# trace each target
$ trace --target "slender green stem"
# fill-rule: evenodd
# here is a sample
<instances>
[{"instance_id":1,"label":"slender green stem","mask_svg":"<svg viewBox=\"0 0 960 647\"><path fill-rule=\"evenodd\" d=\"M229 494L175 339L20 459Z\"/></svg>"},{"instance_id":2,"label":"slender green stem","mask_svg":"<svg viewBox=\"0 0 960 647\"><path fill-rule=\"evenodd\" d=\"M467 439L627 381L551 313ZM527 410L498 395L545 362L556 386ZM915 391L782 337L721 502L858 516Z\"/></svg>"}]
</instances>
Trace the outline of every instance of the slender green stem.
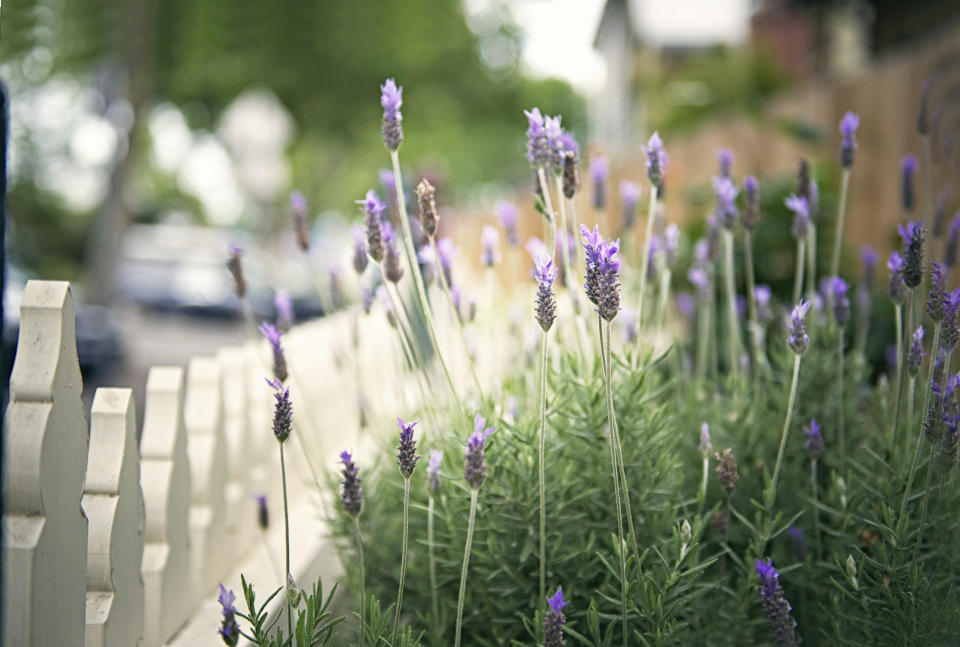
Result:
<instances>
[{"instance_id":1,"label":"slender green stem","mask_svg":"<svg viewBox=\"0 0 960 647\"><path fill-rule=\"evenodd\" d=\"M926 481L924 490L924 494L921 505L921 514L917 534L917 538L915 543L911 565L915 564L922 541L922 536L927 510L934 464L935 451L936 445L931 441L927 467Z\"/></svg>"},{"instance_id":2,"label":"slender green stem","mask_svg":"<svg viewBox=\"0 0 960 647\"><path fill-rule=\"evenodd\" d=\"M430 240L436 267L436 271L444 294L446 298L452 315L458 330L463 349L465 355L480 398L484 400L483 392L474 363L467 344L464 328L460 316L453 301L451 291L441 264L435 237L431 235Z\"/></svg>"},{"instance_id":3,"label":"slender green stem","mask_svg":"<svg viewBox=\"0 0 960 647\"><path fill-rule=\"evenodd\" d=\"M552 259L556 251L556 216L552 204L552 200L550 190L546 178L546 170L542 167L537 167L537 175L539 184L544 201L544 205L547 212L547 223L545 223L545 233L549 231L549 254Z\"/></svg>"},{"instance_id":4,"label":"slender green stem","mask_svg":"<svg viewBox=\"0 0 960 647\"><path fill-rule=\"evenodd\" d=\"M902 357L903 357L903 307L901 303L895 304L895 324L896 346L896 355L895 382L899 386Z\"/></svg>"},{"instance_id":5,"label":"slender green stem","mask_svg":"<svg viewBox=\"0 0 960 647\"><path fill-rule=\"evenodd\" d=\"M639 289L640 290L637 313L637 329L639 333L642 329L643 321L644 297L646 289L649 259L650 242L652 238L658 192L657 186L651 186L647 220L644 243L641 250L640 281Z\"/></svg>"},{"instance_id":6,"label":"slender green stem","mask_svg":"<svg viewBox=\"0 0 960 647\"><path fill-rule=\"evenodd\" d=\"M816 263L817 233L816 224L810 221L807 234L806 257L807 265L806 274L807 278L806 283L807 288L806 292L808 301L812 302L816 294Z\"/></svg>"},{"instance_id":7,"label":"slender green stem","mask_svg":"<svg viewBox=\"0 0 960 647\"><path fill-rule=\"evenodd\" d=\"M814 535L816 555L819 558L821 554L821 539L820 524L818 504L818 459L814 456L811 460L811 488L813 508L812 512L814 527Z\"/></svg>"},{"instance_id":8,"label":"slender green stem","mask_svg":"<svg viewBox=\"0 0 960 647\"><path fill-rule=\"evenodd\" d=\"M704 456L702 463L702 477L698 494L698 514L702 513L705 502L707 492L709 475L709 456Z\"/></svg>"},{"instance_id":9,"label":"slender green stem","mask_svg":"<svg viewBox=\"0 0 960 647\"><path fill-rule=\"evenodd\" d=\"M562 176L554 174L555 188L557 192L558 210L559 221L557 224L561 249L560 254L560 262L561 270L567 278L567 286L570 290L575 289L576 281L569 272L571 270L568 257L568 234L566 220L566 213L565 202L563 194L563 183Z\"/></svg>"},{"instance_id":10,"label":"slender green stem","mask_svg":"<svg viewBox=\"0 0 960 647\"><path fill-rule=\"evenodd\" d=\"M846 445L845 440L845 399L844 395L845 391L844 374L844 327L838 327L838 365L837 369L838 375L838 412L837 416L838 432L838 448L840 456L841 474L845 476Z\"/></svg>"},{"instance_id":11,"label":"slender green stem","mask_svg":"<svg viewBox=\"0 0 960 647\"><path fill-rule=\"evenodd\" d=\"M431 598L433 617L432 625L435 630L439 628L440 622L437 579L436 574L436 567L434 537L434 500L432 495L428 495L428 517L427 522L428 544L429 566L429 573L431 588Z\"/></svg>"},{"instance_id":12,"label":"slender green stem","mask_svg":"<svg viewBox=\"0 0 960 647\"><path fill-rule=\"evenodd\" d=\"M474 529L478 494L478 488L471 488L471 497L466 540L459 588L455 634L455 647L460 647L461 641L462 615L464 603L466 583Z\"/></svg>"},{"instance_id":13,"label":"slender green stem","mask_svg":"<svg viewBox=\"0 0 960 647\"><path fill-rule=\"evenodd\" d=\"M403 519L401 561L399 583L393 632L392 644L397 644L397 634L398 630L403 598L405 574L406 570L408 546L409 518L409 501L410 481L410 477L404 477L404 486Z\"/></svg>"},{"instance_id":14,"label":"slender green stem","mask_svg":"<svg viewBox=\"0 0 960 647\"><path fill-rule=\"evenodd\" d=\"M426 379L427 366L419 349L419 344L417 344L411 317L397 285L386 280L383 284L389 295L394 308L394 313L405 332L411 356L415 363L424 373Z\"/></svg>"},{"instance_id":15,"label":"slender green stem","mask_svg":"<svg viewBox=\"0 0 960 647\"><path fill-rule=\"evenodd\" d=\"M804 238L798 238L793 291L792 295L794 304L799 303L802 293L802 289L804 281L804 261L806 242Z\"/></svg>"},{"instance_id":16,"label":"slender green stem","mask_svg":"<svg viewBox=\"0 0 960 647\"><path fill-rule=\"evenodd\" d=\"M364 624L365 608L364 562L363 549L358 519L356 516L353 518L356 543L359 565L360 610L359 618L360 626L359 630L360 638L360 647L363 647L365 630Z\"/></svg>"},{"instance_id":17,"label":"slender green stem","mask_svg":"<svg viewBox=\"0 0 960 647\"><path fill-rule=\"evenodd\" d=\"M545 594L545 578L546 556L545 548L546 540L545 485L545 441L546 407L547 357L547 345L548 331L543 331L541 336L540 359L539 419L539 444L538 467L539 493L540 505L539 514L539 560L540 564L539 575L539 596Z\"/></svg>"},{"instance_id":18,"label":"slender green stem","mask_svg":"<svg viewBox=\"0 0 960 647\"><path fill-rule=\"evenodd\" d=\"M734 241L732 231L724 229L723 236L725 252L724 256L725 274L725 287L727 295L728 315L728 341L727 346L729 350L730 371L736 381L739 372L740 342L740 335L736 309L736 297L734 269Z\"/></svg>"},{"instance_id":19,"label":"slender green stem","mask_svg":"<svg viewBox=\"0 0 960 647\"><path fill-rule=\"evenodd\" d=\"M907 338L913 325L914 315L914 308L912 307L914 295L914 290L910 289L907 293L906 309L908 325L902 332L902 339L898 342L900 350L899 365L897 373L896 394L896 399L893 424L893 430L891 443L893 448L898 447L898 437L901 409L903 397L904 377L906 370L906 348L908 347Z\"/></svg>"},{"instance_id":20,"label":"slender green stem","mask_svg":"<svg viewBox=\"0 0 960 647\"><path fill-rule=\"evenodd\" d=\"M659 269L660 284L659 287L659 300L655 324L657 329L662 329L663 325L669 305L671 280L672 274L671 270L661 261Z\"/></svg>"},{"instance_id":21,"label":"slender green stem","mask_svg":"<svg viewBox=\"0 0 960 647\"><path fill-rule=\"evenodd\" d=\"M917 430L917 442L909 471L904 494L898 515L897 532L898 537L905 530L907 521L906 510L921 450L923 440L925 436L922 429L923 419L929 409L935 372L934 368L940 339L941 323L935 322L933 342L931 348L931 356L928 369L927 380L921 412L920 423ZM892 450L896 454L896 446Z\"/></svg>"},{"instance_id":22,"label":"slender green stem","mask_svg":"<svg viewBox=\"0 0 960 647\"><path fill-rule=\"evenodd\" d=\"M437 338L432 310L426 296L426 292L416 253L408 220L398 153L397 151L391 151L391 157L397 196L397 201L408 265L428 326L432 341L452 395L457 403L462 415L466 416L464 408L454 385Z\"/></svg>"},{"instance_id":23,"label":"slender green stem","mask_svg":"<svg viewBox=\"0 0 960 647\"><path fill-rule=\"evenodd\" d=\"M840 197L834 239L834 243L830 269L830 276L838 276L840 258L841 254L844 229L844 223L848 194L850 175L850 168L844 168L842 175Z\"/></svg>"},{"instance_id":24,"label":"slender green stem","mask_svg":"<svg viewBox=\"0 0 960 647\"><path fill-rule=\"evenodd\" d=\"M747 288L748 323L753 353L753 360L754 376L759 375L761 363L760 332L757 312L755 274L752 247L752 230L744 228L744 247Z\"/></svg>"},{"instance_id":25,"label":"slender green stem","mask_svg":"<svg viewBox=\"0 0 960 647\"><path fill-rule=\"evenodd\" d=\"M290 539L289 518L284 450L284 444L280 441L280 456L282 487L284 516L285 538L285 568L286 576L288 579L291 573L290 566ZM285 595L288 630L288 635L293 639L292 625L293 627L291 606L289 602L289 597ZM284 584L287 585L286 579Z\"/></svg>"},{"instance_id":26,"label":"slender green stem","mask_svg":"<svg viewBox=\"0 0 960 647\"><path fill-rule=\"evenodd\" d=\"M615 500L618 537L617 553L619 558L621 593L621 611L623 638L623 645L626 647L628 634L626 616L626 568L625 549L622 516L622 509L620 491L620 477L618 467L618 455L616 438L611 406L608 401L608 424L612 475L614 483L614 496ZM609 343L604 349L602 319L600 317L601 352L604 362L604 371L605 377L607 372L607 363L609 359Z\"/></svg>"},{"instance_id":27,"label":"slender green stem","mask_svg":"<svg viewBox=\"0 0 960 647\"><path fill-rule=\"evenodd\" d=\"M769 491L767 505L768 510L772 508L776 493L777 484L785 450L789 429L793 414L798 384L798 379L801 360L802 356L795 353L791 386L786 415L777 457Z\"/></svg>"},{"instance_id":28,"label":"slender green stem","mask_svg":"<svg viewBox=\"0 0 960 647\"><path fill-rule=\"evenodd\" d=\"M908 377L907 396L907 417L906 428L909 430L912 426L913 421L915 417L915 392L916 380L915 376L911 375Z\"/></svg>"}]
</instances>

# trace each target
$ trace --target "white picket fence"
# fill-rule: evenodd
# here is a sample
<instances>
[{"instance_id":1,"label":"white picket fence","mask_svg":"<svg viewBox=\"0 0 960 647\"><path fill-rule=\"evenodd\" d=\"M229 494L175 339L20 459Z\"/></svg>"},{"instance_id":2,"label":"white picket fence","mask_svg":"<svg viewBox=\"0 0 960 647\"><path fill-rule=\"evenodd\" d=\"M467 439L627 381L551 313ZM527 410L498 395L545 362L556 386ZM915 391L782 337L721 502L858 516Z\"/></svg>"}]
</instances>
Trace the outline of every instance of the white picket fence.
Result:
<instances>
[{"instance_id":1,"label":"white picket fence","mask_svg":"<svg viewBox=\"0 0 960 647\"><path fill-rule=\"evenodd\" d=\"M239 573L243 572L263 596L282 584L283 537L278 445L271 432L272 392L264 381L270 363L264 341L211 350L212 356L192 358L187 367L153 367L149 373L139 447L134 401L129 388L100 388L95 392L89 429L81 402L81 381L76 352L74 308L67 282L30 281L22 298L19 342L4 425L3 645L22 647L215 645L218 620L217 585L220 581L240 594ZM346 313L296 327L285 338L296 427L287 444L291 515L292 573L304 584L322 576L326 590L342 575L323 520L334 504L315 483L334 465L339 451L360 444L356 407L358 368L375 415L408 410L417 399L415 381L397 379L399 368L395 340L383 317L363 317L356 322L361 340L359 357L351 349L353 315ZM267 493L272 527L264 533L257 527L254 494Z\"/></svg>"}]
</instances>

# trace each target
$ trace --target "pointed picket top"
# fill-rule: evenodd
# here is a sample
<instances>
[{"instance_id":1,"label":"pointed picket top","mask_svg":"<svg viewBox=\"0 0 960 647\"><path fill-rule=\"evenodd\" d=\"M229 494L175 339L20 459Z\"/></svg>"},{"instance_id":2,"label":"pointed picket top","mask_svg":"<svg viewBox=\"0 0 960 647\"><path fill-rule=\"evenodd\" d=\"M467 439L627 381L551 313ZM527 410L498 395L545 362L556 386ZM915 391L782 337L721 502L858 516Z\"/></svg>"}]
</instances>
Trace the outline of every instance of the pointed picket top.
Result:
<instances>
[{"instance_id":1,"label":"pointed picket top","mask_svg":"<svg viewBox=\"0 0 960 647\"><path fill-rule=\"evenodd\" d=\"M18 349L10 381L10 399L4 426L3 488L4 506L3 529L3 644L25 647L62 646L67 647L84 645L87 546L87 520L80 505L87 464L87 429L81 398L82 384L76 350L74 306L68 282L29 281L22 297Z\"/></svg>"},{"instance_id":2,"label":"pointed picket top","mask_svg":"<svg viewBox=\"0 0 960 647\"><path fill-rule=\"evenodd\" d=\"M144 543L144 508L140 485L140 466L136 438L135 407L131 389L98 388L92 406L87 478L84 490L83 505L89 519L86 608L86 647L125 647L138 644L143 634L144 587L140 572Z\"/></svg>"}]
</instances>

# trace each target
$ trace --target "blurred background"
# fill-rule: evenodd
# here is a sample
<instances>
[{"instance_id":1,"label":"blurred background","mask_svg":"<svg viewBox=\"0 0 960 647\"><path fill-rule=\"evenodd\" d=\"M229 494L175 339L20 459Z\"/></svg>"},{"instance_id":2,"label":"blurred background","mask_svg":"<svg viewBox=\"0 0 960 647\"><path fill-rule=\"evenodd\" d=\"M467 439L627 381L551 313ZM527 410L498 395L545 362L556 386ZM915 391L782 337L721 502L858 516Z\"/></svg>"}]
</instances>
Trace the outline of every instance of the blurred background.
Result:
<instances>
[{"instance_id":1,"label":"blurred background","mask_svg":"<svg viewBox=\"0 0 960 647\"><path fill-rule=\"evenodd\" d=\"M618 231L621 206L615 188L620 179L645 180L639 144L658 129L672 158L667 177L667 218L697 230L711 203L709 184L721 146L736 152L735 177L754 173L763 179L770 217L788 218L781 206L802 157L812 161L825 213L832 213L838 177L839 119L849 109L862 117L848 216L848 271L854 271L859 243L891 249L896 223L908 218L901 201L900 158L921 151L916 124L923 82L928 79L934 190L946 219L959 205L953 186L960 164L960 7L955 0L805 0L406 0L402 2L272 0L6 0L0 13L0 74L10 94L3 345L9 358L16 340L18 296L29 277L71 280L78 305L78 339L88 392L99 383L132 384L141 393L146 366L179 362L246 335L224 263L228 241L244 246L254 309L259 317L272 318L275 289L292 292L299 317L317 316L334 303L323 296L332 270L349 269L349 226L359 220L354 201L380 185L380 171L390 164L380 136L379 83L392 76L404 87L402 162L408 182L427 175L439 186L444 233L457 239L463 262L479 266L479 228L495 222L494 203L505 197L520 206L525 233L540 230L530 196L530 170L524 155L525 107L559 115L584 146L583 159L602 153L612 160L611 199L605 211L591 212L585 201L580 219ZM788 282L793 257L773 255L777 248L792 249L786 226L778 228L758 260L765 283ZM306 196L313 243L306 257L297 253L287 200L295 188Z\"/></svg>"}]
</instances>

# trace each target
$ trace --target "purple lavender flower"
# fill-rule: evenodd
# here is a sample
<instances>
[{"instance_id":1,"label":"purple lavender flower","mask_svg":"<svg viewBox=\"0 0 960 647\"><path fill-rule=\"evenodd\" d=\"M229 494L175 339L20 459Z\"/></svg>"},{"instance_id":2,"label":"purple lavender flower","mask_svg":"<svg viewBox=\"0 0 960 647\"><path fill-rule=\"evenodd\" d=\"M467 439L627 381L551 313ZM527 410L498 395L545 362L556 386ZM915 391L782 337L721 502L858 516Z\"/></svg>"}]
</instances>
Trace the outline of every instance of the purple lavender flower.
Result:
<instances>
[{"instance_id":1,"label":"purple lavender flower","mask_svg":"<svg viewBox=\"0 0 960 647\"><path fill-rule=\"evenodd\" d=\"M440 477L443 454L442 450L431 450L430 453L427 469L428 485L433 492L437 492L440 486L439 475Z\"/></svg>"},{"instance_id":2,"label":"purple lavender flower","mask_svg":"<svg viewBox=\"0 0 960 647\"><path fill-rule=\"evenodd\" d=\"M917 165L917 159L913 154L909 154L903 157L901 164L902 178L902 205L905 210L912 211L914 207L915 198L914 185L914 178Z\"/></svg>"},{"instance_id":3,"label":"purple lavender flower","mask_svg":"<svg viewBox=\"0 0 960 647\"><path fill-rule=\"evenodd\" d=\"M735 200L739 191L729 177L723 176L713 177L713 187L716 199L716 215L724 228L731 230L735 227L738 214L738 211L735 205Z\"/></svg>"},{"instance_id":4,"label":"purple lavender flower","mask_svg":"<svg viewBox=\"0 0 960 647\"><path fill-rule=\"evenodd\" d=\"M654 187L659 187L663 179L664 173L668 160L662 141L658 133L654 132L651 136L646 145L641 147L647 156L646 165L649 180Z\"/></svg>"},{"instance_id":5,"label":"purple lavender flower","mask_svg":"<svg viewBox=\"0 0 960 647\"><path fill-rule=\"evenodd\" d=\"M527 158L534 169L547 167L551 160L551 152L547 137L544 118L539 109L535 107L529 111L525 110L524 113L528 120L527 139Z\"/></svg>"},{"instance_id":6,"label":"purple lavender flower","mask_svg":"<svg viewBox=\"0 0 960 647\"><path fill-rule=\"evenodd\" d=\"M928 293L928 298L926 304L926 310L932 321L937 322L941 321L943 317L943 311L946 294L946 281L949 268L944 264L933 262L931 272L931 287Z\"/></svg>"},{"instance_id":7,"label":"purple lavender flower","mask_svg":"<svg viewBox=\"0 0 960 647\"><path fill-rule=\"evenodd\" d=\"M665 228L663 237L665 258L667 266L672 268L676 265L678 258L679 239L680 233L679 227L672 223Z\"/></svg>"},{"instance_id":8,"label":"purple lavender flower","mask_svg":"<svg viewBox=\"0 0 960 647\"><path fill-rule=\"evenodd\" d=\"M805 536L803 530L796 526L790 526L787 531L790 538L795 555L799 561L804 561L806 556L806 547Z\"/></svg>"},{"instance_id":9,"label":"purple lavender flower","mask_svg":"<svg viewBox=\"0 0 960 647\"><path fill-rule=\"evenodd\" d=\"M218 601L222 608L222 619L218 632L221 636L224 643L231 647L235 647L238 643L240 636L240 630L235 618L236 610L235 605L235 595L232 590L227 590L221 583L219 586L219 592Z\"/></svg>"},{"instance_id":10,"label":"purple lavender flower","mask_svg":"<svg viewBox=\"0 0 960 647\"><path fill-rule=\"evenodd\" d=\"M273 431L278 441L282 443L288 438L292 428L292 404L290 399L289 388L284 388L282 382L278 379L272 379L267 378L266 381L269 386L275 390L274 395L275 399L274 414L272 424Z\"/></svg>"},{"instance_id":11,"label":"purple lavender flower","mask_svg":"<svg viewBox=\"0 0 960 647\"><path fill-rule=\"evenodd\" d=\"M960 337L960 330L957 326L957 322L958 310L960 310L960 287L950 292L946 293L943 311L943 318L941 324L941 338L940 343L941 347L949 352L955 348Z\"/></svg>"},{"instance_id":12,"label":"purple lavender flower","mask_svg":"<svg viewBox=\"0 0 960 647\"><path fill-rule=\"evenodd\" d=\"M916 377L921 367L922 361L926 354L923 347L924 329L922 325L912 334L912 343L907 358L907 364L908 374L912 377Z\"/></svg>"},{"instance_id":13,"label":"purple lavender flower","mask_svg":"<svg viewBox=\"0 0 960 647\"><path fill-rule=\"evenodd\" d=\"M516 227L518 215L518 211L515 205L506 201L498 201L495 206L495 212L500 223L504 229L507 239L509 245L515 247L519 245L519 239Z\"/></svg>"},{"instance_id":14,"label":"purple lavender flower","mask_svg":"<svg viewBox=\"0 0 960 647\"><path fill-rule=\"evenodd\" d=\"M344 479L342 483L341 499L343 503L345 511L352 517L356 518L360 513L362 508L363 498L361 485L362 481L359 477L359 469L352 459L352 455L347 451L343 451L340 456L343 467L342 474Z\"/></svg>"},{"instance_id":15,"label":"purple lavender flower","mask_svg":"<svg viewBox=\"0 0 960 647\"><path fill-rule=\"evenodd\" d=\"M562 633L562 629L565 623L565 617L561 609L569 603L564 600L562 586L558 586L558 588L553 596L547 598L549 608L544 621L544 636L543 647L565 647L566 643Z\"/></svg>"},{"instance_id":16,"label":"purple lavender flower","mask_svg":"<svg viewBox=\"0 0 960 647\"><path fill-rule=\"evenodd\" d=\"M752 230L756 225L759 219L759 209L758 186L757 179L753 176L747 176L744 180L745 205L742 222L745 228Z\"/></svg>"},{"instance_id":17,"label":"purple lavender flower","mask_svg":"<svg viewBox=\"0 0 960 647\"><path fill-rule=\"evenodd\" d=\"M601 210L605 207L606 189L606 185L609 173L609 163L607 157L600 155L591 158L589 168L590 174L594 189L593 196L593 205L596 210Z\"/></svg>"},{"instance_id":18,"label":"purple lavender flower","mask_svg":"<svg viewBox=\"0 0 960 647\"><path fill-rule=\"evenodd\" d=\"M268 322L263 322L259 328L260 332L266 337L271 346L273 359L273 369L274 377L281 382L285 382L288 376L287 364L281 342L282 334L273 325Z\"/></svg>"},{"instance_id":19,"label":"purple lavender flower","mask_svg":"<svg viewBox=\"0 0 960 647\"><path fill-rule=\"evenodd\" d=\"M848 286L844 280L838 277L831 277L829 280L829 294L828 303L832 301L833 305L835 322L841 327L845 326L849 322L850 316L850 303L847 296Z\"/></svg>"},{"instance_id":20,"label":"purple lavender flower","mask_svg":"<svg viewBox=\"0 0 960 647\"><path fill-rule=\"evenodd\" d=\"M356 203L362 205L365 216L364 222L366 231L367 250L371 258L378 264L382 261L385 253L382 229L382 213L386 207L373 190L368 190L364 200L360 200Z\"/></svg>"},{"instance_id":21,"label":"purple lavender flower","mask_svg":"<svg viewBox=\"0 0 960 647\"><path fill-rule=\"evenodd\" d=\"M550 167L557 176L563 172L564 158L566 152L564 132L561 126L561 121L562 117L558 115L553 117L544 116L544 127L545 135L550 151Z\"/></svg>"},{"instance_id":22,"label":"purple lavender flower","mask_svg":"<svg viewBox=\"0 0 960 647\"><path fill-rule=\"evenodd\" d=\"M730 149L722 148L718 150L717 156L720 172L720 176L729 179L731 178L731 170L732 164L735 158L735 154Z\"/></svg>"},{"instance_id":23,"label":"purple lavender flower","mask_svg":"<svg viewBox=\"0 0 960 647\"><path fill-rule=\"evenodd\" d=\"M709 424L705 422L701 425L700 438L698 449L702 456L706 459L713 452Z\"/></svg>"},{"instance_id":24,"label":"purple lavender flower","mask_svg":"<svg viewBox=\"0 0 960 647\"><path fill-rule=\"evenodd\" d=\"M796 195L792 195L785 199L785 206L794 213L794 219L792 227L792 233L795 238L802 240L806 238L810 220L809 204L806 197Z\"/></svg>"},{"instance_id":25,"label":"purple lavender flower","mask_svg":"<svg viewBox=\"0 0 960 647\"><path fill-rule=\"evenodd\" d=\"M499 250L499 235L497 229L489 225L484 225L481 231L481 243L483 251L481 259L484 265L489 268L500 262L501 258Z\"/></svg>"},{"instance_id":26,"label":"purple lavender flower","mask_svg":"<svg viewBox=\"0 0 960 647\"><path fill-rule=\"evenodd\" d=\"M292 327L294 320L294 316L293 303L289 293L284 290L276 290L274 299L274 303L277 314L277 328L284 333Z\"/></svg>"},{"instance_id":27,"label":"purple lavender flower","mask_svg":"<svg viewBox=\"0 0 960 647\"><path fill-rule=\"evenodd\" d=\"M397 283L403 275L403 267L400 259L398 243L394 232L392 226L389 221L382 222L382 232L385 249L385 254L383 262L383 270L385 278L390 282Z\"/></svg>"},{"instance_id":28,"label":"purple lavender flower","mask_svg":"<svg viewBox=\"0 0 960 647\"><path fill-rule=\"evenodd\" d=\"M921 222L910 222L905 225L899 225L898 230L903 242L903 256L904 262L901 273L905 285L910 289L914 289L921 283L923 271L923 245L926 233Z\"/></svg>"},{"instance_id":29,"label":"purple lavender flower","mask_svg":"<svg viewBox=\"0 0 960 647\"><path fill-rule=\"evenodd\" d=\"M235 293L239 299L243 299L246 294L246 283L243 272L242 259L243 251L241 247L235 243L228 243L228 257L226 265L234 281Z\"/></svg>"},{"instance_id":30,"label":"purple lavender flower","mask_svg":"<svg viewBox=\"0 0 960 647\"><path fill-rule=\"evenodd\" d=\"M619 261L615 258L619 250L619 241L604 241L596 224L592 232L583 224L579 230L584 240L582 244L586 251L586 279L584 285L587 296L596 307L599 315L609 322L615 317L620 307Z\"/></svg>"},{"instance_id":31,"label":"purple lavender flower","mask_svg":"<svg viewBox=\"0 0 960 647\"><path fill-rule=\"evenodd\" d=\"M956 256L958 248L960 245L960 210L954 216L951 222L948 238L945 249L945 258L944 263L951 269L956 263Z\"/></svg>"},{"instance_id":32,"label":"purple lavender flower","mask_svg":"<svg viewBox=\"0 0 960 647\"><path fill-rule=\"evenodd\" d=\"M416 442L413 437L413 429L417 422L407 423L397 416L397 422L400 428L400 441L399 441L397 458L399 469L404 478L409 479L413 472L417 462L422 457L416 454Z\"/></svg>"},{"instance_id":33,"label":"purple lavender flower","mask_svg":"<svg viewBox=\"0 0 960 647\"><path fill-rule=\"evenodd\" d=\"M568 199L573 199L580 186L579 161L579 147L571 134L565 133L570 138L565 144L566 150L563 161L563 194Z\"/></svg>"},{"instance_id":34,"label":"purple lavender flower","mask_svg":"<svg viewBox=\"0 0 960 647\"><path fill-rule=\"evenodd\" d=\"M552 258L549 250L545 244L538 237L531 237L525 245L525 249L531 257L535 265L540 262L544 262Z\"/></svg>"},{"instance_id":35,"label":"purple lavender flower","mask_svg":"<svg viewBox=\"0 0 960 647\"><path fill-rule=\"evenodd\" d=\"M809 427L804 427L804 432L807 437L806 448L812 457L816 457L820 455L824 448L824 442L821 433L821 427L815 419L811 419Z\"/></svg>"},{"instance_id":36,"label":"purple lavender flower","mask_svg":"<svg viewBox=\"0 0 960 647\"><path fill-rule=\"evenodd\" d=\"M435 235L438 225L438 218L436 202L436 188L424 177L417 186L416 191L420 216L420 225L426 235L430 237Z\"/></svg>"},{"instance_id":37,"label":"purple lavender flower","mask_svg":"<svg viewBox=\"0 0 960 647\"><path fill-rule=\"evenodd\" d=\"M366 236L362 228L356 225L352 227L352 232L354 241L352 261L353 267L358 276L362 275L366 268L368 263Z\"/></svg>"},{"instance_id":38,"label":"purple lavender flower","mask_svg":"<svg viewBox=\"0 0 960 647\"><path fill-rule=\"evenodd\" d=\"M622 180L619 186L620 194L623 210L623 229L627 230L633 227L635 218L636 206L641 194L641 187L637 184L628 180Z\"/></svg>"},{"instance_id":39,"label":"purple lavender flower","mask_svg":"<svg viewBox=\"0 0 960 647\"><path fill-rule=\"evenodd\" d=\"M264 494L256 494L252 497L257 505L257 516L258 526L263 530L267 530L269 526L269 512L267 504L267 496Z\"/></svg>"},{"instance_id":40,"label":"purple lavender flower","mask_svg":"<svg viewBox=\"0 0 960 647\"><path fill-rule=\"evenodd\" d=\"M770 322L774 317L771 305L772 291L769 285L756 285L754 292L754 297L757 308L757 317L759 322Z\"/></svg>"},{"instance_id":41,"label":"purple lavender flower","mask_svg":"<svg viewBox=\"0 0 960 647\"><path fill-rule=\"evenodd\" d=\"M895 304L901 304L906 296L906 288L902 276L902 270L904 265L904 261L898 252L892 252L888 260L887 265L891 272L888 290L888 294L891 300Z\"/></svg>"},{"instance_id":42,"label":"purple lavender flower","mask_svg":"<svg viewBox=\"0 0 960 647\"><path fill-rule=\"evenodd\" d=\"M878 258L875 250L866 244L861 247L862 275L862 281L868 290L872 289L874 282L874 278L875 270Z\"/></svg>"},{"instance_id":43,"label":"purple lavender flower","mask_svg":"<svg viewBox=\"0 0 960 647\"><path fill-rule=\"evenodd\" d=\"M381 132L386 148L391 152L397 151L403 141L402 116L400 109L402 102L402 87L397 86L394 79L388 78L381 87L381 104L383 111Z\"/></svg>"},{"instance_id":44,"label":"purple lavender flower","mask_svg":"<svg viewBox=\"0 0 960 647\"><path fill-rule=\"evenodd\" d=\"M806 350L809 343L809 337L806 333L804 319L810 307L810 302L803 300L792 309L790 317L789 328L790 333L787 339L788 344L796 355L802 355Z\"/></svg>"},{"instance_id":45,"label":"purple lavender flower","mask_svg":"<svg viewBox=\"0 0 960 647\"><path fill-rule=\"evenodd\" d=\"M487 473L487 469L484 458L484 446L486 438L495 431L496 427L484 428L485 420L478 412L475 416L475 429L468 440L466 447L464 477L468 485L474 489L479 489L485 480Z\"/></svg>"},{"instance_id":46,"label":"purple lavender flower","mask_svg":"<svg viewBox=\"0 0 960 647\"><path fill-rule=\"evenodd\" d=\"M796 623L790 615L791 606L784 598L784 594L778 580L779 576L770 559L766 562L756 559L756 568L761 584L760 592L764 610L768 617L775 644L779 647L794 647L797 643L795 632Z\"/></svg>"},{"instance_id":47,"label":"purple lavender flower","mask_svg":"<svg viewBox=\"0 0 960 647\"><path fill-rule=\"evenodd\" d=\"M855 134L859 124L859 115L848 110L844 115L839 126L839 130L843 137L841 145L840 161L842 166L848 169L852 166L854 159L854 153L857 148L857 144L855 138Z\"/></svg>"},{"instance_id":48,"label":"purple lavender flower","mask_svg":"<svg viewBox=\"0 0 960 647\"><path fill-rule=\"evenodd\" d=\"M293 191L290 196L290 210L297 241L298 245L302 251L308 251L310 244L310 236L309 229L306 222L307 204L306 200L302 194L298 191Z\"/></svg>"},{"instance_id":49,"label":"purple lavender flower","mask_svg":"<svg viewBox=\"0 0 960 647\"><path fill-rule=\"evenodd\" d=\"M709 274L703 268L697 267L693 267L687 272L687 277L690 282L696 289L698 297L698 301L702 304L708 303L712 292L712 283Z\"/></svg>"},{"instance_id":50,"label":"purple lavender flower","mask_svg":"<svg viewBox=\"0 0 960 647\"><path fill-rule=\"evenodd\" d=\"M535 277L538 282L538 287L535 305L535 318L545 333L550 330L556 316L556 302L553 290L553 282L557 275L557 269L553 267L552 258L544 261L537 261L535 269Z\"/></svg>"},{"instance_id":51,"label":"purple lavender flower","mask_svg":"<svg viewBox=\"0 0 960 647\"><path fill-rule=\"evenodd\" d=\"M459 249L448 236L437 241L437 252L443 273L448 286L453 286L452 271L454 257L458 254Z\"/></svg>"}]
</instances>

